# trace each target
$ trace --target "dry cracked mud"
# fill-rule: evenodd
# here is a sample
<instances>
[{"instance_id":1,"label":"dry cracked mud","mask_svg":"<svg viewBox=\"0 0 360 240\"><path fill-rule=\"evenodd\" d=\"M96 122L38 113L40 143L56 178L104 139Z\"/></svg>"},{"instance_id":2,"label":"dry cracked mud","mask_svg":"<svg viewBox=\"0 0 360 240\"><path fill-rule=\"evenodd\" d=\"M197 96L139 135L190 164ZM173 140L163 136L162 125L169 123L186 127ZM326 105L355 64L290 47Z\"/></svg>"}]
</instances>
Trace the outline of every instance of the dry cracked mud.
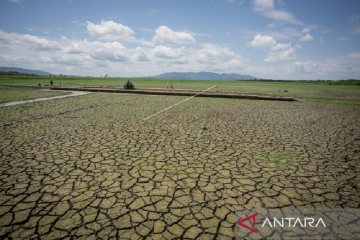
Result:
<instances>
[{"instance_id":1,"label":"dry cracked mud","mask_svg":"<svg viewBox=\"0 0 360 240\"><path fill-rule=\"evenodd\" d=\"M99 93L79 97L22 105L0 109L1 142L0 167L0 238L54 239L61 238L106 239L110 238L129 239L234 239L235 209L260 207L277 208L286 206L328 208L343 207L360 208L360 168L359 164L360 148L360 108L305 102L282 102L195 98L145 121L146 117L184 99L183 97L149 96L127 96Z\"/></svg>"}]
</instances>

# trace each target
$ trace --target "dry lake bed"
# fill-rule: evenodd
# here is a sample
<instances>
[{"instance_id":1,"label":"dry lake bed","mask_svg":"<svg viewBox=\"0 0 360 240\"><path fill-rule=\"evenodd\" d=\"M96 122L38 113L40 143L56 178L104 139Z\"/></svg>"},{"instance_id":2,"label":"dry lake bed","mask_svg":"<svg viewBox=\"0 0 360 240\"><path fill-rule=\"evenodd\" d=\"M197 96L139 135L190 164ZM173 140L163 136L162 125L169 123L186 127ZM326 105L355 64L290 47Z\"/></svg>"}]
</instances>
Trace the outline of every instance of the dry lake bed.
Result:
<instances>
[{"instance_id":1,"label":"dry lake bed","mask_svg":"<svg viewBox=\"0 0 360 240\"><path fill-rule=\"evenodd\" d=\"M360 105L332 104L309 101L286 102L230 99L194 98L146 120L151 115L181 101L185 97L125 95L100 93L93 93L87 95L0 108L1 143L0 164L0 238L5 239L17 238L40 239L70 238L99 239L115 238L128 239L173 239L177 238L202 239L234 239L235 209L262 207L271 208L292 207L341 208L360 208Z\"/></svg>"}]
</instances>

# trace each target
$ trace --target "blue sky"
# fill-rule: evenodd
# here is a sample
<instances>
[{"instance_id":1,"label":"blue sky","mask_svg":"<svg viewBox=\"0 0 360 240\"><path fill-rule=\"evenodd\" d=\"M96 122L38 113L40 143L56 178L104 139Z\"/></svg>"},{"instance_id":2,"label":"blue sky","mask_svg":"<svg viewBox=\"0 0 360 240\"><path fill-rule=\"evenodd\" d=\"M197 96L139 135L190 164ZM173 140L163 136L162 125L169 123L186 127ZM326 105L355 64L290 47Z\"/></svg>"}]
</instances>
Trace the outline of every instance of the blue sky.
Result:
<instances>
[{"instance_id":1,"label":"blue sky","mask_svg":"<svg viewBox=\"0 0 360 240\"><path fill-rule=\"evenodd\" d=\"M0 0L0 66L9 66L43 70L58 74L68 74L90 76L99 76L103 75L128 77L137 76L148 76L173 71L210 71L220 73L231 73L248 74L259 78L280 79L337 79L360 78L360 0L186 0L133 0L129 1L101 0Z\"/></svg>"}]
</instances>

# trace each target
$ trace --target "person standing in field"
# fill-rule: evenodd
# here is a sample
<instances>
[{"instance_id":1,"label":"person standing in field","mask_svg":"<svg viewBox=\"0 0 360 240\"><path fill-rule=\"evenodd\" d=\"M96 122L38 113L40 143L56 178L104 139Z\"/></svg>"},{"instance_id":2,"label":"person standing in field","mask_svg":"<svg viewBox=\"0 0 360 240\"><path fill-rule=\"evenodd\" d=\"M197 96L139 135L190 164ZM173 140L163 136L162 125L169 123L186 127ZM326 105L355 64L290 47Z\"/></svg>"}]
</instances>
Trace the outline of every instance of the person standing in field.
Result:
<instances>
[{"instance_id":1,"label":"person standing in field","mask_svg":"<svg viewBox=\"0 0 360 240\"><path fill-rule=\"evenodd\" d=\"M53 86L53 80L51 80L50 83L51 86Z\"/></svg>"}]
</instances>

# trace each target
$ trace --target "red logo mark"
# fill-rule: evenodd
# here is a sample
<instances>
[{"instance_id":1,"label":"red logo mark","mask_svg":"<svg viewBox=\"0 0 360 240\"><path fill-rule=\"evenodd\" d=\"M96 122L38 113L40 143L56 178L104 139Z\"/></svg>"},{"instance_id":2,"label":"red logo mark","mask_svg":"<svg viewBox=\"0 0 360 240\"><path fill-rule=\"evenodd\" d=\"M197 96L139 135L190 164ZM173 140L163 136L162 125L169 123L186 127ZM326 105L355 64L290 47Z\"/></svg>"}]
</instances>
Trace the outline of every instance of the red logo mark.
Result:
<instances>
[{"instance_id":1,"label":"red logo mark","mask_svg":"<svg viewBox=\"0 0 360 240\"><path fill-rule=\"evenodd\" d=\"M244 222L250 219L253 219L253 223L252 227L254 227L256 219L255 218L258 214L256 213L244 219L239 221L238 224L239 225L247 229L256 233L257 233L259 232L255 229L243 224L243 222Z\"/></svg>"}]
</instances>

